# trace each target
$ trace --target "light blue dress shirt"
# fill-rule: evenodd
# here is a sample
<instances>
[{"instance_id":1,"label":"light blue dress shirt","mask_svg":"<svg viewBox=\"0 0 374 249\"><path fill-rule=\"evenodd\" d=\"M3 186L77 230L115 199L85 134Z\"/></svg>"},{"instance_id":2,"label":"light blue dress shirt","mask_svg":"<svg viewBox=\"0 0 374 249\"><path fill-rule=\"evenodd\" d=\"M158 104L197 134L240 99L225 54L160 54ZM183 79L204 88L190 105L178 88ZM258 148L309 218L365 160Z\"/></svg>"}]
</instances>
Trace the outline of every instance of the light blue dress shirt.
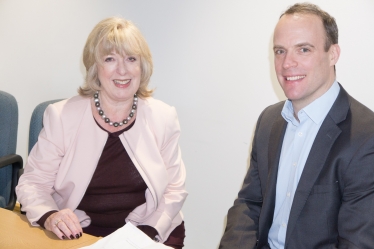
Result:
<instances>
[{"instance_id":1,"label":"light blue dress shirt","mask_svg":"<svg viewBox=\"0 0 374 249\"><path fill-rule=\"evenodd\" d=\"M281 113L283 117L288 123L282 146L278 171L276 190L276 198L273 222L269 232L268 240L269 244L272 249L283 249L284 247L287 227L291 208L295 192L311 148L323 121L330 110L338 95L340 90L339 84L335 81L328 91L310 104L299 111L298 116L299 121L293 116L294 112L292 102L288 100L285 103Z\"/></svg>"}]
</instances>

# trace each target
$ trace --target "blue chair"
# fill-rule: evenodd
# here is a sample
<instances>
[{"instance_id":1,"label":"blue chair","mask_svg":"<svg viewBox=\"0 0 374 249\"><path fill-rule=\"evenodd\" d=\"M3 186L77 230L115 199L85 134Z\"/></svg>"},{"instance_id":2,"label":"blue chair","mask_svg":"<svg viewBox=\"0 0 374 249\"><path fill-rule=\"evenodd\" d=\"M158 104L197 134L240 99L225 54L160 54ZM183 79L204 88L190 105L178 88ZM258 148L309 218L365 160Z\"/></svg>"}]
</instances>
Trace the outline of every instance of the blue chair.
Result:
<instances>
[{"instance_id":1,"label":"blue chair","mask_svg":"<svg viewBox=\"0 0 374 249\"><path fill-rule=\"evenodd\" d=\"M23 166L23 161L21 156L15 154L17 141L18 117L18 107L16 99L11 94L1 91L0 92L0 207L13 210L16 202L16 197L15 188L18 183L19 171Z\"/></svg>"},{"instance_id":2,"label":"blue chair","mask_svg":"<svg viewBox=\"0 0 374 249\"><path fill-rule=\"evenodd\" d=\"M43 102L36 106L32 114L30 124L29 135L29 139L28 152L29 154L31 150L37 141L40 132L43 127L43 118L44 112L48 105L62 100L64 99L54 99L56 100L52 100Z\"/></svg>"}]
</instances>

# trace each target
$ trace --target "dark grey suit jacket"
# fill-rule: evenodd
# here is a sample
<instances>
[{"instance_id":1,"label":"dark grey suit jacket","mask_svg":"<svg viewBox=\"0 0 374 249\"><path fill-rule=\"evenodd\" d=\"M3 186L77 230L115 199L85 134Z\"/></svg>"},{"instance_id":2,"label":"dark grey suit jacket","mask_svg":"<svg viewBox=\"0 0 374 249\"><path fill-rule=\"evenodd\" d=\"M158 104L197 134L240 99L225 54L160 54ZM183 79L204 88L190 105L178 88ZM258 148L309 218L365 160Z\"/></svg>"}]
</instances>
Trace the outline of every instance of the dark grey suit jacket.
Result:
<instances>
[{"instance_id":1,"label":"dark grey suit jacket","mask_svg":"<svg viewBox=\"0 0 374 249\"><path fill-rule=\"evenodd\" d=\"M341 87L340 92L336 100L316 136L297 187L291 209L286 235L285 248L291 249L334 248L360 249L369 248L374 248L374 113L363 105L354 99ZM252 146L250 167L238 196L228 213L226 230L221 240L219 249L254 248L269 248L268 241L268 235L273 219L275 203L277 174L281 148L287 124L280 114L285 102L281 102L265 109L259 117Z\"/></svg>"}]
</instances>

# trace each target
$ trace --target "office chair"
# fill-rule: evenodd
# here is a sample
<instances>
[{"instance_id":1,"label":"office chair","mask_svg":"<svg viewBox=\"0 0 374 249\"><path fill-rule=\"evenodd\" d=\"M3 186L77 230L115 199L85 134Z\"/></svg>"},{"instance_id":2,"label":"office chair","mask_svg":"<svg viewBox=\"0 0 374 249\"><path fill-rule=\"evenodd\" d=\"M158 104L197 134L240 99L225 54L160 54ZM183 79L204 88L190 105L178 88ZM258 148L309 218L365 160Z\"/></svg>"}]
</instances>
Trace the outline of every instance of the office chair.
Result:
<instances>
[{"instance_id":1,"label":"office chair","mask_svg":"<svg viewBox=\"0 0 374 249\"><path fill-rule=\"evenodd\" d=\"M21 156L15 154L17 141L18 117L18 107L16 99L10 94L0 90L0 207L13 210L16 202L16 197L15 188L18 183L19 170L23 167L23 161Z\"/></svg>"},{"instance_id":2,"label":"office chair","mask_svg":"<svg viewBox=\"0 0 374 249\"><path fill-rule=\"evenodd\" d=\"M54 100L46 101L41 103L36 106L32 114L30 122L29 135L29 139L28 152L29 154L31 150L37 141L40 132L43 127L43 118L44 112L48 105L62 100L64 99L56 99Z\"/></svg>"}]
</instances>

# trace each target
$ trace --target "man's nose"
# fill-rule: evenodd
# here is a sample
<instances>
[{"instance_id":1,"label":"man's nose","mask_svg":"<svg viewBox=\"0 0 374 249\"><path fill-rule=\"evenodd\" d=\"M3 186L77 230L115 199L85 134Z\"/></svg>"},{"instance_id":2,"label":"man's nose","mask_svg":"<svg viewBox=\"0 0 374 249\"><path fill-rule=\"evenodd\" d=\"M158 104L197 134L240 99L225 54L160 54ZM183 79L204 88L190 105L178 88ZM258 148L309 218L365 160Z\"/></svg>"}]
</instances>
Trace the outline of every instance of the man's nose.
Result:
<instances>
[{"instance_id":1,"label":"man's nose","mask_svg":"<svg viewBox=\"0 0 374 249\"><path fill-rule=\"evenodd\" d=\"M285 57L284 58L283 64L283 68L288 69L288 68L297 67L298 63L297 62L295 56L290 53L286 53Z\"/></svg>"}]
</instances>

